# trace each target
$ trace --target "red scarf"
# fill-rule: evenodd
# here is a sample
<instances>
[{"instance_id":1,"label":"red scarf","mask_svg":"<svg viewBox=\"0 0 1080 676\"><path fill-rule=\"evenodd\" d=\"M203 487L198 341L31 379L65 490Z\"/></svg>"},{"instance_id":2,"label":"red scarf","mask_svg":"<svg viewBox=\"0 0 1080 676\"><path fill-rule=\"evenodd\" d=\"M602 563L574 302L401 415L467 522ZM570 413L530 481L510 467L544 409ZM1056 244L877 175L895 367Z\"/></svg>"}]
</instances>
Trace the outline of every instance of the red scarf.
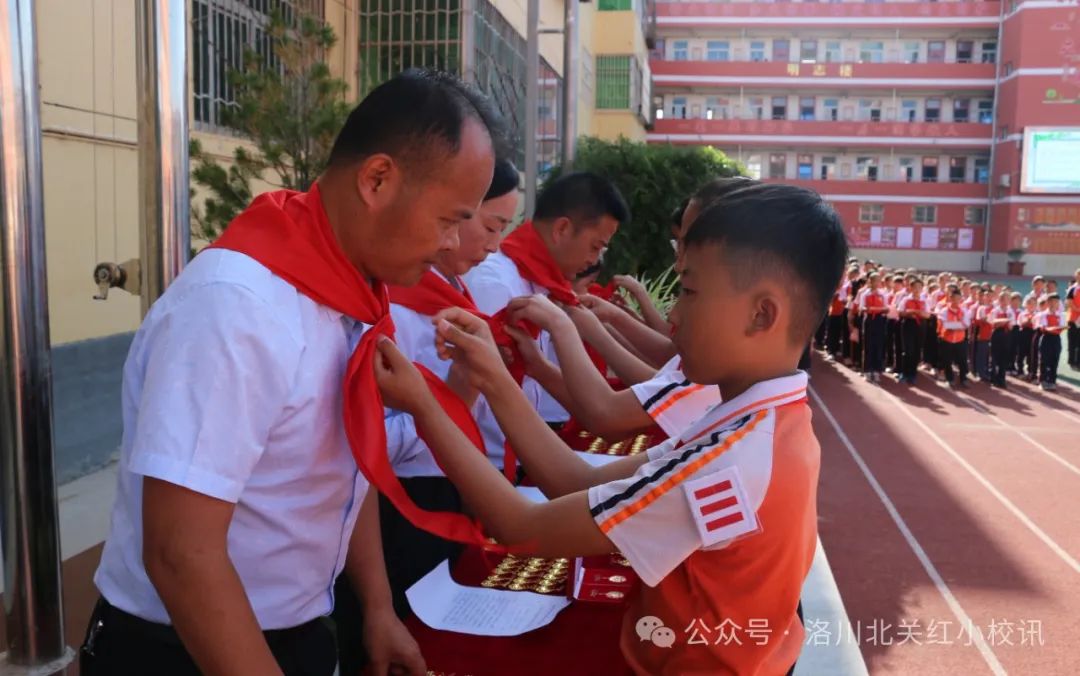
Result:
<instances>
[{"instance_id":1,"label":"red scarf","mask_svg":"<svg viewBox=\"0 0 1080 676\"><path fill-rule=\"evenodd\" d=\"M395 286L390 288L390 300L394 303L410 309L422 315L432 316L445 309L453 307L462 308L486 321L498 346L511 351L512 361L508 367L519 387L525 378L525 364L515 341L505 329L506 324L505 309L492 317L484 314L478 309L465 284L459 279L460 291L436 273L429 271L422 278L419 284L412 287L401 287ZM516 478L516 456L507 440L504 446L504 472L506 477L513 482ZM539 331L534 327L519 326L535 338Z\"/></svg>"},{"instance_id":2,"label":"red scarf","mask_svg":"<svg viewBox=\"0 0 1080 676\"><path fill-rule=\"evenodd\" d=\"M345 432L360 472L414 525L446 539L473 544L489 543L473 522L463 515L423 510L412 502L392 469L387 452L383 401L373 373L377 337L395 335L385 285L377 281L369 283L345 256L332 232L321 201L317 184L307 193L283 190L261 195L233 221L212 247L236 251L254 259L315 302L372 327L365 332L347 365L343 385L343 412ZM441 380L421 365L420 370L441 406L476 446L483 450L482 437L466 406Z\"/></svg>"},{"instance_id":3,"label":"red scarf","mask_svg":"<svg viewBox=\"0 0 1080 676\"><path fill-rule=\"evenodd\" d=\"M571 284L565 277L551 255L547 246L536 230L531 221L527 221L516 229L501 242L500 250L514 262L521 276L526 280L547 290L550 298L559 303L573 307L580 305L580 301ZM607 371L606 361L586 342L585 346L590 358L601 374L606 377Z\"/></svg>"}]
</instances>

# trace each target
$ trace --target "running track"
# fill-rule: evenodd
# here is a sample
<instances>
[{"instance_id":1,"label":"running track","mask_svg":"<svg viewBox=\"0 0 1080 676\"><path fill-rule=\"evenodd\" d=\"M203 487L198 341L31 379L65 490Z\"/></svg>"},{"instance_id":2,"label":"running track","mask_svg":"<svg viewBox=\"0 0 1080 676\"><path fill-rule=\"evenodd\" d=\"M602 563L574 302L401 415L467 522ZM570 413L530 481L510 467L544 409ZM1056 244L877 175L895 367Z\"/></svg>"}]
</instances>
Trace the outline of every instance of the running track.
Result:
<instances>
[{"instance_id":1,"label":"running track","mask_svg":"<svg viewBox=\"0 0 1080 676\"><path fill-rule=\"evenodd\" d=\"M959 395L922 373L913 389L883 375L881 386L870 385L848 368L822 361L816 352L811 381L811 403L823 457L818 502L820 535L850 621L852 632L807 621L809 641L857 641L870 673L965 676L977 674L1072 675L1080 661L1080 391L1062 383L1054 394L1011 379L1006 393L978 383Z\"/></svg>"}]
</instances>

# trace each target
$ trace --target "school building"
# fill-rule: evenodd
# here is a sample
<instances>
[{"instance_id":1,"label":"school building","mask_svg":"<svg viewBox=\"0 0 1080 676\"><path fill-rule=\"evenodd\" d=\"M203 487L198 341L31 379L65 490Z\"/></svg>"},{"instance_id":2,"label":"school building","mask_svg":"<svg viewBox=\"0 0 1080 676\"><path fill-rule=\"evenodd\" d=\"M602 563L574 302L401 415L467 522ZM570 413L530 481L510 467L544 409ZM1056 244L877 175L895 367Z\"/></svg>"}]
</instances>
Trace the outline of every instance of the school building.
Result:
<instances>
[{"instance_id":1,"label":"school building","mask_svg":"<svg viewBox=\"0 0 1080 676\"><path fill-rule=\"evenodd\" d=\"M961 271L1007 272L1010 254L1031 273L1070 275L1080 262L1080 12L1076 0L835 1L688 1L657 2L657 44L651 55L654 95L654 121L649 142L711 145L742 161L752 176L807 185L827 197L841 213L856 254L894 265Z\"/></svg>"}]
</instances>

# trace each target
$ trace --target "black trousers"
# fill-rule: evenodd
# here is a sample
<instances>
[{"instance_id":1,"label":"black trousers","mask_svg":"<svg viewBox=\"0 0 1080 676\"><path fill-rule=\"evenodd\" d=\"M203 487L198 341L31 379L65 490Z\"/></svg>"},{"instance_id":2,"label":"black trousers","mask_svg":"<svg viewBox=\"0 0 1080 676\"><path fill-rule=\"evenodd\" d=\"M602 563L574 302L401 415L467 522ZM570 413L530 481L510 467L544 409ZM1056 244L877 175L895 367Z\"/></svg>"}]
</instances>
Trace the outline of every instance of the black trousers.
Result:
<instances>
[{"instance_id":1,"label":"black trousers","mask_svg":"<svg viewBox=\"0 0 1080 676\"><path fill-rule=\"evenodd\" d=\"M172 626L153 623L117 609L101 598L92 615L84 643L80 651L80 676L197 676L201 673ZM334 633L325 617L294 628L263 632L270 650L286 676L332 676L336 666L336 654Z\"/></svg>"},{"instance_id":2,"label":"black trousers","mask_svg":"<svg viewBox=\"0 0 1080 676\"><path fill-rule=\"evenodd\" d=\"M847 341L844 336L847 332L846 310L839 315L829 316L827 320L826 344L827 352L835 357L839 355L842 347Z\"/></svg>"},{"instance_id":3,"label":"black trousers","mask_svg":"<svg viewBox=\"0 0 1080 676\"><path fill-rule=\"evenodd\" d=\"M1067 335L1068 343L1068 364L1075 368L1080 368L1080 323L1069 323Z\"/></svg>"},{"instance_id":4,"label":"black trousers","mask_svg":"<svg viewBox=\"0 0 1080 676\"><path fill-rule=\"evenodd\" d=\"M1017 364L1021 340L1021 330L1019 326L1014 326L1010 329L1009 338L1008 370L1013 371L1018 371Z\"/></svg>"},{"instance_id":5,"label":"black trousers","mask_svg":"<svg viewBox=\"0 0 1080 676\"><path fill-rule=\"evenodd\" d=\"M1057 379L1057 374L1061 350L1061 338L1060 334L1055 334L1045 333L1042 338L1040 347L1041 367L1041 382L1048 384L1055 384Z\"/></svg>"},{"instance_id":6,"label":"black trousers","mask_svg":"<svg viewBox=\"0 0 1080 676\"><path fill-rule=\"evenodd\" d=\"M923 324L925 332L923 336L924 348L924 352L923 361L934 368L938 368L940 362L938 354L937 316L931 315Z\"/></svg>"},{"instance_id":7,"label":"black trousers","mask_svg":"<svg viewBox=\"0 0 1080 676\"><path fill-rule=\"evenodd\" d=\"M1041 344L1044 334L1040 331L1035 331L1032 342L1031 350L1029 356L1029 372L1032 377L1037 378L1041 378L1042 370L1040 365L1042 361L1041 356Z\"/></svg>"},{"instance_id":8,"label":"black trousers","mask_svg":"<svg viewBox=\"0 0 1080 676\"><path fill-rule=\"evenodd\" d=\"M864 321L864 327L862 339L865 346L865 356L864 371L871 373L879 373L883 372L885 364L886 336L887 319L883 313L875 315L868 315Z\"/></svg>"},{"instance_id":9,"label":"black trousers","mask_svg":"<svg viewBox=\"0 0 1080 676\"><path fill-rule=\"evenodd\" d=\"M916 377L922 352L922 325L916 318L904 318L901 323L901 331L902 359L901 374L908 379L912 379Z\"/></svg>"},{"instance_id":10,"label":"black trousers","mask_svg":"<svg viewBox=\"0 0 1080 676\"><path fill-rule=\"evenodd\" d=\"M886 366L896 371L900 370L902 366L902 339L901 324L899 319L887 319L886 330L886 345L885 362Z\"/></svg>"},{"instance_id":11,"label":"black trousers","mask_svg":"<svg viewBox=\"0 0 1080 676\"><path fill-rule=\"evenodd\" d=\"M1022 376L1025 372L1025 368L1030 368L1032 362L1031 357L1035 332L1033 328L1027 327L1020 329L1016 354L1015 369ZM1035 375L1030 370L1029 375Z\"/></svg>"},{"instance_id":12,"label":"black trousers","mask_svg":"<svg viewBox=\"0 0 1080 676\"><path fill-rule=\"evenodd\" d=\"M966 381L968 373L968 362L967 357L968 345L966 341L956 343L952 343L942 340L939 345L946 377L949 382L953 382L954 370L954 365L957 369L960 382Z\"/></svg>"},{"instance_id":13,"label":"black trousers","mask_svg":"<svg viewBox=\"0 0 1080 676\"><path fill-rule=\"evenodd\" d=\"M828 328L828 316L826 315L822 320L817 329L814 336L814 347L817 349L824 349Z\"/></svg>"},{"instance_id":14,"label":"black trousers","mask_svg":"<svg viewBox=\"0 0 1080 676\"><path fill-rule=\"evenodd\" d=\"M993 331L990 342L991 376L991 383L1000 386L1006 386L1006 374L1010 364L1011 330L1004 328L998 328Z\"/></svg>"},{"instance_id":15,"label":"black trousers","mask_svg":"<svg viewBox=\"0 0 1080 676\"><path fill-rule=\"evenodd\" d=\"M455 560L462 550L463 546L442 539L413 526L383 495L379 496L380 521L385 563L395 611L403 620L411 613L405 593L415 583L445 559ZM332 614L338 633L338 656L341 674L359 674L368 658L361 642L363 619L361 605L346 576L342 573L335 585L335 605ZM416 504L423 509L433 511L463 512L463 503L456 488L444 477L416 477L400 479L403 487Z\"/></svg>"}]
</instances>

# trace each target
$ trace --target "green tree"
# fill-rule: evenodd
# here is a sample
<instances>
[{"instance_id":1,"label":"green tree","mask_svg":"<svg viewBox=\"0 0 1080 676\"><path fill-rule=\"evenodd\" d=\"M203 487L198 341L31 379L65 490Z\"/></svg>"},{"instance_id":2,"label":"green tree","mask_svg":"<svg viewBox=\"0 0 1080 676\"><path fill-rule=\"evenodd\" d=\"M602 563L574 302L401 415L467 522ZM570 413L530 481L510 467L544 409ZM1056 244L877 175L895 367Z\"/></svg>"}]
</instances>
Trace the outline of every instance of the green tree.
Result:
<instances>
[{"instance_id":1,"label":"green tree","mask_svg":"<svg viewBox=\"0 0 1080 676\"><path fill-rule=\"evenodd\" d=\"M635 143L623 137L614 142L587 137L579 141L574 170L593 172L607 177L617 185L629 204L632 214L632 221L619 229L604 257L604 267L606 273L631 274L651 280L659 280L674 263L674 251L671 245L670 216L679 204L705 182L714 178L744 174L740 164L713 148ZM546 180L551 181L563 171L556 167Z\"/></svg>"},{"instance_id":2,"label":"green tree","mask_svg":"<svg viewBox=\"0 0 1080 676\"><path fill-rule=\"evenodd\" d=\"M235 104L226 108L222 121L252 143L254 150L237 146L228 167L220 166L195 140L191 142L192 175L193 183L208 192L201 208L193 203L193 235L209 241L216 239L228 224L252 200L252 182L260 179L278 188L305 190L309 188L326 164L332 145L350 110L345 98L347 86L344 80L333 77L324 57L336 41L333 31L320 17L302 13L287 21L279 12L272 17L261 51L248 48L243 59L244 68L229 73L229 81L234 90Z\"/></svg>"}]
</instances>

